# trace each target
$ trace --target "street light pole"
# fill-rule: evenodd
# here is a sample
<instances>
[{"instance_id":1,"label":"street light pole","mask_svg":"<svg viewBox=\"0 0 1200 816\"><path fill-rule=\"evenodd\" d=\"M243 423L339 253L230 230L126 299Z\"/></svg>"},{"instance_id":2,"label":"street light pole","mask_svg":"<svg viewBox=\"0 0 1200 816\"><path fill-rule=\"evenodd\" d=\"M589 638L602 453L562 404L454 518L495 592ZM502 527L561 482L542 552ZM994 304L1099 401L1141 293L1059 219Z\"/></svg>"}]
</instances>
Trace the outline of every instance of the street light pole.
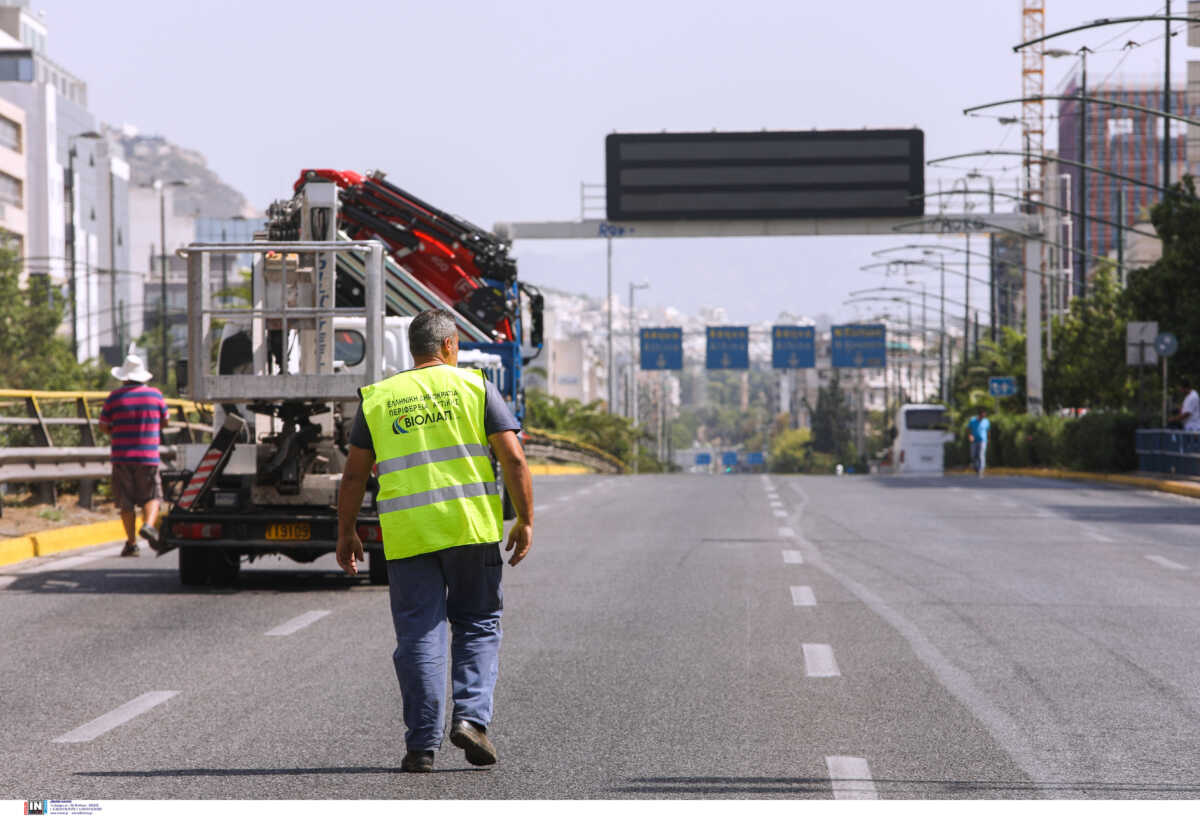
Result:
<instances>
[{"instance_id":1,"label":"street light pole","mask_svg":"<svg viewBox=\"0 0 1200 816\"><path fill-rule=\"evenodd\" d=\"M650 288L648 281L637 285L631 281L629 285L629 299L630 313L629 318L630 340L630 396L631 416L634 434L633 441L633 473L638 473L638 458L639 454L638 431L639 418L638 413L638 364L635 347L637 340L635 302L635 290Z\"/></svg>"},{"instance_id":2,"label":"street light pole","mask_svg":"<svg viewBox=\"0 0 1200 816\"><path fill-rule=\"evenodd\" d=\"M93 139L101 138L101 134L90 129L68 138L68 167L64 188L67 199L68 233L67 238L67 261L69 265L69 291L71 311L71 340L73 356L78 360L78 321L76 263L75 210L75 182L74 161L77 154L75 140L83 138Z\"/></svg>"},{"instance_id":3,"label":"street light pole","mask_svg":"<svg viewBox=\"0 0 1200 816\"><path fill-rule=\"evenodd\" d=\"M611 415L616 411L615 402L616 387L614 364L613 339L612 245L612 239L610 235L606 240L607 246L606 256L607 260L607 293L606 297L608 358L607 362L608 380L608 411Z\"/></svg>"},{"instance_id":4,"label":"street light pole","mask_svg":"<svg viewBox=\"0 0 1200 816\"><path fill-rule=\"evenodd\" d=\"M161 353L161 374L164 385L168 380L168 353L169 337L167 319L167 281L169 256L167 250L165 230L165 190L167 186L181 187L188 183L183 180L175 180L167 182L157 178L153 183L154 188L158 190L160 199L160 337L162 346Z\"/></svg>"}]
</instances>

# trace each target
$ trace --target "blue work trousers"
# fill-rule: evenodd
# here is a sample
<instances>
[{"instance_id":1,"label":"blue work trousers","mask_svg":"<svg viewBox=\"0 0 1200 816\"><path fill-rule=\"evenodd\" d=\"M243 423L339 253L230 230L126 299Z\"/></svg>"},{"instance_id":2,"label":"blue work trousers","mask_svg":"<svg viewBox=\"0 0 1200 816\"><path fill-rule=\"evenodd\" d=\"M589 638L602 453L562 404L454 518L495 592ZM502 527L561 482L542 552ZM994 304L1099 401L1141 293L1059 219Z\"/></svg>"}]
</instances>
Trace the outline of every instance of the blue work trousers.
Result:
<instances>
[{"instance_id":1,"label":"blue work trousers","mask_svg":"<svg viewBox=\"0 0 1200 816\"><path fill-rule=\"evenodd\" d=\"M465 719L486 727L491 720L494 687L497 678L501 628L502 593L501 588L502 559L498 543L461 546L388 562L389 594L397 641L393 659L401 691L407 750L438 750L445 726L446 659L449 622L453 719Z\"/></svg>"}]
</instances>

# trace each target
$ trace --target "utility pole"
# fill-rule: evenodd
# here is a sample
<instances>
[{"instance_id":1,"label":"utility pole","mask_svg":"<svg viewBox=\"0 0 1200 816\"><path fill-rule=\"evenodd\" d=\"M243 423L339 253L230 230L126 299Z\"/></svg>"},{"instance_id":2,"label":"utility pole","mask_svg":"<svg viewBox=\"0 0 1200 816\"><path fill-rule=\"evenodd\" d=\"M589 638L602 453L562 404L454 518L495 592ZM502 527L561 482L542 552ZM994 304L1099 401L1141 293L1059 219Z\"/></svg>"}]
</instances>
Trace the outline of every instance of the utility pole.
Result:
<instances>
[{"instance_id":1,"label":"utility pole","mask_svg":"<svg viewBox=\"0 0 1200 816\"><path fill-rule=\"evenodd\" d=\"M1164 79L1163 109L1166 114L1171 113L1171 36L1171 0L1166 0ZM1162 149L1163 187L1170 187L1170 177L1172 140L1171 135L1171 121L1168 117L1163 119L1164 136Z\"/></svg>"},{"instance_id":2,"label":"utility pole","mask_svg":"<svg viewBox=\"0 0 1200 816\"><path fill-rule=\"evenodd\" d=\"M945 268L944 255L940 262L940 327L939 350L939 394L943 403L947 400L945 355L946 347L945 296Z\"/></svg>"},{"instance_id":3,"label":"utility pole","mask_svg":"<svg viewBox=\"0 0 1200 816\"><path fill-rule=\"evenodd\" d=\"M1078 281L1076 295L1086 296L1087 289L1088 211L1087 175L1086 168L1079 167L1079 210L1082 215L1080 219L1079 240ZM1078 146L1081 164L1087 164L1087 55L1091 51L1084 45L1079 51L1081 59L1081 79L1079 87L1080 105ZM1028 266L1028 257L1026 257L1026 266Z\"/></svg>"}]
</instances>

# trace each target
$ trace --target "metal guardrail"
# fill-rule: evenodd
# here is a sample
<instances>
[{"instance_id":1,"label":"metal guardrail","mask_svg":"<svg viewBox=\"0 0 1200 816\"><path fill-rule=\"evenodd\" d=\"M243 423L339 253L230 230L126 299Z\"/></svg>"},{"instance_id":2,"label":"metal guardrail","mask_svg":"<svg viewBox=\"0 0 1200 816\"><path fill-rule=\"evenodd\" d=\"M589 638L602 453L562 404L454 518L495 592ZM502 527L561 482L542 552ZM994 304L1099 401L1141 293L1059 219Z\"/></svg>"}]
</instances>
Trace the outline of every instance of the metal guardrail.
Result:
<instances>
[{"instance_id":1,"label":"metal guardrail","mask_svg":"<svg viewBox=\"0 0 1200 816\"><path fill-rule=\"evenodd\" d=\"M1138 467L1139 471L1195 476L1200 475L1200 433L1166 429L1144 429L1136 431L1135 449L1138 459Z\"/></svg>"},{"instance_id":2,"label":"metal guardrail","mask_svg":"<svg viewBox=\"0 0 1200 816\"><path fill-rule=\"evenodd\" d=\"M52 447L59 444L50 429L64 427L74 427L80 430L80 443L89 446L96 446L96 425L102 404L110 393L105 391L32 391L0 389L0 429L7 427L32 427L34 442L40 446ZM172 415L165 430L169 433L177 433L183 442L199 442L201 435L211 435L211 409L208 405L181 399L167 399L166 403ZM190 416L198 417L198 422L191 421ZM12 411L19 411L24 415L14 415Z\"/></svg>"},{"instance_id":3,"label":"metal guardrail","mask_svg":"<svg viewBox=\"0 0 1200 816\"><path fill-rule=\"evenodd\" d=\"M17 433L16 446L0 447L0 484L27 483L41 486L42 501L56 504L55 483L59 481L79 481L79 506L90 508L95 481L110 477L109 446L99 444L97 423L102 404L110 392L102 391L45 391L0 389L0 432L5 434L4 443L13 442L13 432L28 428L29 434ZM164 431L170 440L187 443L203 441L211 436L211 409L208 405L180 399L166 399L170 417ZM164 458L174 457L174 447L168 445L162 449Z\"/></svg>"}]
</instances>

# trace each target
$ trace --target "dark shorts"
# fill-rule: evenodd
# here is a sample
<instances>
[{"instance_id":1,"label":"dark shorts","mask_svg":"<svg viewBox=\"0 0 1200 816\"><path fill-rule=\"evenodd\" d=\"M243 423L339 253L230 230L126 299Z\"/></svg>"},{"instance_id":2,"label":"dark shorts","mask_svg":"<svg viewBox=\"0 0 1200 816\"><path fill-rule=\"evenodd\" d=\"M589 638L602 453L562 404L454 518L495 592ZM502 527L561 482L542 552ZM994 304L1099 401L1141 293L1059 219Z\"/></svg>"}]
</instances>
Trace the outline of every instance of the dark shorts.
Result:
<instances>
[{"instance_id":1,"label":"dark shorts","mask_svg":"<svg viewBox=\"0 0 1200 816\"><path fill-rule=\"evenodd\" d=\"M124 512L134 511L152 500L162 500L162 492L158 464L144 464L118 461L112 463L112 476L111 483L113 500L118 510Z\"/></svg>"}]
</instances>

